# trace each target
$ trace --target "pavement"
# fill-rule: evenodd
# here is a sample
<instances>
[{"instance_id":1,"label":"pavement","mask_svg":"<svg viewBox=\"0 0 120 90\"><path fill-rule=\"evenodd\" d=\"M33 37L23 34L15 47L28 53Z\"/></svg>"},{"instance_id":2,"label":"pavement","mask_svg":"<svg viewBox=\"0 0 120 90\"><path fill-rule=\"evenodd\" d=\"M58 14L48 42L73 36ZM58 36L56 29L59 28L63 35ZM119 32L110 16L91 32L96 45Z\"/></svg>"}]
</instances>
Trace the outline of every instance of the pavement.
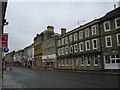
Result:
<instances>
[{"instance_id":1,"label":"pavement","mask_svg":"<svg viewBox=\"0 0 120 90\"><path fill-rule=\"evenodd\" d=\"M15 78L10 75L8 74L10 73L6 73L11 71L4 71L3 78L3 87L2 85L3 90L5 89L8 90L5 88L27 88L23 85L22 84L22 83L17 82Z\"/></svg>"},{"instance_id":2,"label":"pavement","mask_svg":"<svg viewBox=\"0 0 120 90\"><path fill-rule=\"evenodd\" d=\"M81 70L69 70L59 69L61 70L56 70L54 71L63 72L70 72L81 73L86 74L84 73L89 74L97 74L110 75L120 75L120 71L99 71L95 70L97 71L93 71Z\"/></svg>"}]
</instances>

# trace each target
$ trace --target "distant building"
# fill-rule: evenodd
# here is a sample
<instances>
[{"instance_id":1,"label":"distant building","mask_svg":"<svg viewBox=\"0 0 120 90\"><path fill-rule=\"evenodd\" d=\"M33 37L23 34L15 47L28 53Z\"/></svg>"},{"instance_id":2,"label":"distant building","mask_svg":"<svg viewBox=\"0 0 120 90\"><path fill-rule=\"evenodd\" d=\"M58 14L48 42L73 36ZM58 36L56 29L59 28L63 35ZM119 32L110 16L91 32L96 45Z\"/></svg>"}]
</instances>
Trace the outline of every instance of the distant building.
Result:
<instances>
[{"instance_id":1,"label":"distant building","mask_svg":"<svg viewBox=\"0 0 120 90\"><path fill-rule=\"evenodd\" d=\"M32 44L29 46L28 47L27 56L28 54L27 66L29 67L34 65L34 45Z\"/></svg>"},{"instance_id":2,"label":"distant building","mask_svg":"<svg viewBox=\"0 0 120 90\"><path fill-rule=\"evenodd\" d=\"M22 55L21 54L21 50L18 51L17 50L13 56L13 61L15 66L21 66L21 61L22 63L21 59Z\"/></svg>"},{"instance_id":3,"label":"distant building","mask_svg":"<svg viewBox=\"0 0 120 90\"><path fill-rule=\"evenodd\" d=\"M7 66L13 66L14 65L13 62L13 52L11 52L6 54L5 53L4 61L4 65Z\"/></svg>"}]
</instances>

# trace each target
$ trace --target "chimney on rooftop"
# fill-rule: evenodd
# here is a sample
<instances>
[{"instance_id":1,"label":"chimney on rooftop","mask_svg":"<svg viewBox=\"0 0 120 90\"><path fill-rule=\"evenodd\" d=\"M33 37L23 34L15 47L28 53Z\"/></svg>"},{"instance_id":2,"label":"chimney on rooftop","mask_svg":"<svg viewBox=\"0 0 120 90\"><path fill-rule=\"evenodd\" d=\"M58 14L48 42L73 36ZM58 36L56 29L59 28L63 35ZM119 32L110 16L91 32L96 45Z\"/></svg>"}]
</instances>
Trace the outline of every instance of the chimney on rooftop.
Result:
<instances>
[{"instance_id":1,"label":"chimney on rooftop","mask_svg":"<svg viewBox=\"0 0 120 90\"><path fill-rule=\"evenodd\" d=\"M61 28L61 35L62 35L66 33L66 28Z\"/></svg>"},{"instance_id":2,"label":"chimney on rooftop","mask_svg":"<svg viewBox=\"0 0 120 90\"><path fill-rule=\"evenodd\" d=\"M54 32L54 27L52 26L47 26L47 30L53 32Z\"/></svg>"}]
</instances>

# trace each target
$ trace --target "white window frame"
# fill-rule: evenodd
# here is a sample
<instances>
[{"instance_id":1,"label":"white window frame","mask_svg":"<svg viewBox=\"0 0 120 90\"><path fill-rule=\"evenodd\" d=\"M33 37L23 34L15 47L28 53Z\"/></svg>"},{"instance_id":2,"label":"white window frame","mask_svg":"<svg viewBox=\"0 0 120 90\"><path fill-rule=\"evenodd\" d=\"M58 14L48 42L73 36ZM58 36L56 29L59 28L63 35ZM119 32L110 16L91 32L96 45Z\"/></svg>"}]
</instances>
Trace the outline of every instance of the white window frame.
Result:
<instances>
[{"instance_id":1,"label":"white window frame","mask_svg":"<svg viewBox=\"0 0 120 90\"><path fill-rule=\"evenodd\" d=\"M108 47L106 48L112 47L112 40L111 36L105 36L106 47ZM107 43L107 38L110 38L111 46L108 46Z\"/></svg>"},{"instance_id":2,"label":"white window frame","mask_svg":"<svg viewBox=\"0 0 120 90\"><path fill-rule=\"evenodd\" d=\"M68 66L68 60L66 58L66 66Z\"/></svg>"},{"instance_id":3,"label":"white window frame","mask_svg":"<svg viewBox=\"0 0 120 90\"><path fill-rule=\"evenodd\" d=\"M80 65L79 64L79 60L77 58L76 60L76 66Z\"/></svg>"},{"instance_id":4,"label":"white window frame","mask_svg":"<svg viewBox=\"0 0 120 90\"><path fill-rule=\"evenodd\" d=\"M120 25L118 28L117 24L116 20L120 19L120 17L118 18L116 18L115 21L115 28L117 28L115 29L120 28Z\"/></svg>"},{"instance_id":5,"label":"white window frame","mask_svg":"<svg viewBox=\"0 0 120 90\"><path fill-rule=\"evenodd\" d=\"M69 36L65 37L65 44L68 44L68 37Z\"/></svg>"},{"instance_id":6,"label":"white window frame","mask_svg":"<svg viewBox=\"0 0 120 90\"><path fill-rule=\"evenodd\" d=\"M61 66L61 61L59 59L59 66Z\"/></svg>"},{"instance_id":7,"label":"white window frame","mask_svg":"<svg viewBox=\"0 0 120 90\"><path fill-rule=\"evenodd\" d=\"M95 25L91 27L92 33L92 35L96 35L97 31L96 33L96 25ZM95 29L95 33L93 33L94 28L93 30L94 27Z\"/></svg>"},{"instance_id":8,"label":"white window frame","mask_svg":"<svg viewBox=\"0 0 120 90\"><path fill-rule=\"evenodd\" d=\"M71 45L71 47L69 49L70 53L72 53L73 53L73 45ZM71 48L72 48L72 52L71 52Z\"/></svg>"},{"instance_id":9,"label":"white window frame","mask_svg":"<svg viewBox=\"0 0 120 90\"><path fill-rule=\"evenodd\" d=\"M72 35L69 35L69 41L72 42Z\"/></svg>"},{"instance_id":10,"label":"white window frame","mask_svg":"<svg viewBox=\"0 0 120 90\"><path fill-rule=\"evenodd\" d=\"M85 37L89 37L89 28L88 28L86 29L85 30ZM86 32L86 31L88 31L88 36Z\"/></svg>"},{"instance_id":11,"label":"white window frame","mask_svg":"<svg viewBox=\"0 0 120 90\"><path fill-rule=\"evenodd\" d=\"M65 49L66 54L68 54L68 46L66 46ZM66 50L66 48L67 48L67 49Z\"/></svg>"},{"instance_id":12,"label":"white window frame","mask_svg":"<svg viewBox=\"0 0 120 90\"><path fill-rule=\"evenodd\" d=\"M90 50L90 41L88 40L89 41L85 41L86 47L86 51ZM89 42L89 49L87 49L87 42Z\"/></svg>"},{"instance_id":13,"label":"white window frame","mask_svg":"<svg viewBox=\"0 0 120 90\"><path fill-rule=\"evenodd\" d=\"M80 51L81 53L84 49L83 42L80 42L79 45ZM82 45L82 51L81 48L81 43Z\"/></svg>"},{"instance_id":14,"label":"white window frame","mask_svg":"<svg viewBox=\"0 0 120 90\"><path fill-rule=\"evenodd\" d=\"M110 31L110 21L106 21L105 23L104 21L104 30L105 32ZM107 22L109 25L109 29L107 31L105 25Z\"/></svg>"},{"instance_id":15,"label":"white window frame","mask_svg":"<svg viewBox=\"0 0 120 90\"><path fill-rule=\"evenodd\" d=\"M90 57L85 57L87 58L87 67L88 66L90 66L90 64L88 64L88 61L90 61L91 64L91 62ZM88 59L89 58L89 60Z\"/></svg>"},{"instance_id":16,"label":"white window frame","mask_svg":"<svg viewBox=\"0 0 120 90\"><path fill-rule=\"evenodd\" d=\"M60 45L64 45L64 38L61 39L62 44Z\"/></svg>"},{"instance_id":17,"label":"white window frame","mask_svg":"<svg viewBox=\"0 0 120 90\"><path fill-rule=\"evenodd\" d=\"M97 47L98 43L97 45L97 39L94 39L92 40L93 50L97 49L98 45ZM96 40L96 49L94 46L94 40Z\"/></svg>"},{"instance_id":18,"label":"white window frame","mask_svg":"<svg viewBox=\"0 0 120 90\"><path fill-rule=\"evenodd\" d=\"M81 57L81 66L84 66L84 59L85 58Z\"/></svg>"},{"instance_id":19,"label":"white window frame","mask_svg":"<svg viewBox=\"0 0 120 90\"><path fill-rule=\"evenodd\" d=\"M58 55L61 55L61 48L59 48L58 51Z\"/></svg>"},{"instance_id":20,"label":"white window frame","mask_svg":"<svg viewBox=\"0 0 120 90\"><path fill-rule=\"evenodd\" d=\"M83 31L79 31L79 39L82 39L83 37ZM82 37L81 34L80 33L82 33Z\"/></svg>"},{"instance_id":21,"label":"white window frame","mask_svg":"<svg viewBox=\"0 0 120 90\"><path fill-rule=\"evenodd\" d=\"M97 63L98 61L98 56L96 56L94 58L94 66L98 66L98 64L95 64L95 58L97 57Z\"/></svg>"},{"instance_id":22,"label":"white window frame","mask_svg":"<svg viewBox=\"0 0 120 90\"><path fill-rule=\"evenodd\" d=\"M64 60L60 61L62 62L62 66L64 66Z\"/></svg>"},{"instance_id":23,"label":"white window frame","mask_svg":"<svg viewBox=\"0 0 120 90\"><path fill-rule=\"evenodd\" d=\"M74 41L77 41L77 33L74 33Z\"/></svg>"},{"instance_id":24,"label":"white window frame","mask_svg":"<svg viewBox=\"0 0 120 90\"><path fill-rule=\"evenodd\" d=\"M120 35L120 33L118 33L117 35L116 33L117 41L117 45L120 46L119 40L118 39L118 35Z\"/></svg>"},{"instance_id":25,"label":"white window frame","mask_svg":"<svg viewBox=\"0 0 120 90\"><path fill-rule=\"evenodd\" d=\"M65 51L63 46L62 49L62 55L64 55ZM64 51L64 52L63 53L63 51Z\"/></svg>"},{"instance_id":26,"label":"white window frame","mask_svg":"<svg viewBox=\"0 0 120 90\"><path fill-rule=\"evenodd\" d=\"M110 64L111 63L110 56L110 55L105 55L104 58L105 64ZM105 57L107 56L107 60ZM108 61L110 62L105 62Z\"/></svg>"},{"instance_id":27,"label":"white window frame","mask_svg":"<svg viewBox=\"0 0 120 90\"><path fill-rule=\"evenodd\" d=\"M74 44L74 51L75 53L78 52L78 44ZM77 52L75 46L77 45Z\"/></svg>"}]
</instances>

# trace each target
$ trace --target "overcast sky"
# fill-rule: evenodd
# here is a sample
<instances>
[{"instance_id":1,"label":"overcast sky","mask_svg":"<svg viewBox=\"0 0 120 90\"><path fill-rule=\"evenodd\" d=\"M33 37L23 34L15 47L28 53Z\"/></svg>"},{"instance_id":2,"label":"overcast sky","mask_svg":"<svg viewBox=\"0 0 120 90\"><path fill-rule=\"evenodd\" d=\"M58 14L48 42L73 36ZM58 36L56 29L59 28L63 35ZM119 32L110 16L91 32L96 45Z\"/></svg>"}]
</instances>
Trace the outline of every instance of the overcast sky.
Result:
<instances>
[{"instance_id":1,"label":"overcast sky","mask_svg":"<svg viewBox=\"0 0 120 90\"><path fill-rule=\"evenodd\" d=\"M6 14L6 18L9 23L9 25L5 26L4 33L8 33L9 34L8 45L10 51L17 50L15 51L23 49L27 46L32 44L33 42L33 40L37 33L40 33L45 30L48 25L50 25L54 26L54 32L57 33L61 33L61 28L63 28L63 27L67 29L67 32L78 27L78 20L81 25L91 21L95 19L97 19L103 16L108 12L114 9L114 4L117 4L118 6L117 2L9 2L7 8ZM82 22L84 20L87 22Z\"/></svg>"}]
</instances>

